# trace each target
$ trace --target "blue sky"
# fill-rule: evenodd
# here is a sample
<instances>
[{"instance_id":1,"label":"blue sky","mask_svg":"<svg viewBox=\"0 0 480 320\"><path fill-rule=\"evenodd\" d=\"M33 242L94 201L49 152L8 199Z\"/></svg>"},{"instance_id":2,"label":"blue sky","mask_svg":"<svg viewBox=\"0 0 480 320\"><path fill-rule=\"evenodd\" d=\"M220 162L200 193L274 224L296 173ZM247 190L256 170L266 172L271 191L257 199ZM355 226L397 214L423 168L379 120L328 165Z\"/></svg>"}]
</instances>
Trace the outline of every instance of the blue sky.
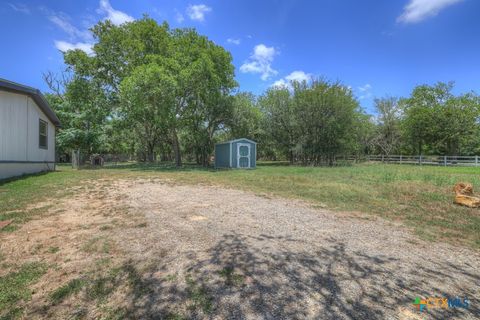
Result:
<instances>
[{"instance_id":1,"label":"blue sky","mask_svg":"<svg viewBox=\"0 0 480 320\"><path fill-rule=\"evenodd\" d=\"M60 72L63 67L61 50L79 48L88 52L93 41L87 29L98 21L109 18L117 24L139 18L145 13L160 22L167 20L172 27L193 27L232 53L240 89L258 94L274 84L281 85L290 80L324 76L332 80L339 80L351 87L361 103L368 111L372 111L373 98L386 95L407 96L416 84L432 84L438 81L456 81L456 92L480 91L480 0L310 0L227 0L210 1L154 0L94 0L32 1L1 0L0 5L0 29L2 33L2 47L0 51L0 77L47 90L42 78L42 72L49 71Z\"/></svg>"}]
</instances>

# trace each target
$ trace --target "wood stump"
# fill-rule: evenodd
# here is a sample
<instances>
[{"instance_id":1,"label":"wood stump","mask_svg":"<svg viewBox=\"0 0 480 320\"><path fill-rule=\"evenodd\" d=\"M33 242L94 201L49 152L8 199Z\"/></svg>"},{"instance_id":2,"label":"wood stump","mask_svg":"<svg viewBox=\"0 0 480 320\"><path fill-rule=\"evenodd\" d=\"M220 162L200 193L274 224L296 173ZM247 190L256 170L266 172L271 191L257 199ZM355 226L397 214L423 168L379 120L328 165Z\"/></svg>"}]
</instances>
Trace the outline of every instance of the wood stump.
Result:
<instances>
[{"instance_id":1,"label":"wood stump","mask_svg":"<svg viewBox=\"0 0 480 320\"><path fill-rule=\"evenodd\" d=\"M472 185L468 183L464 183L460 182L461 183L457 183L454 187L455 197L454 203L472 208L476 208L480 207L480 198L473 195L473 187Z\"/></svg>"}]
</instances>

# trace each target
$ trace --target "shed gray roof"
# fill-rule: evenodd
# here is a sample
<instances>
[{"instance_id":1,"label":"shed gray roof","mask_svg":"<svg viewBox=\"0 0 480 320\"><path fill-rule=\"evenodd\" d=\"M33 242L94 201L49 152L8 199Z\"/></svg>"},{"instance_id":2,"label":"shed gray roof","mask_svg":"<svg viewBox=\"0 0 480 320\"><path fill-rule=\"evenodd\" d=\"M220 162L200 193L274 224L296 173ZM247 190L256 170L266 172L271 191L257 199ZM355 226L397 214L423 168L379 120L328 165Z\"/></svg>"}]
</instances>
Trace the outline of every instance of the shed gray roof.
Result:
<instances>
[{"instance_id":1,"label":"shed gray roof","mask_svg":"<svg viewBox=\"0 0 480 320\"><path fill-rule=\"evenodd\" d=\"M238 138L240 139L236 139L222 142L216 144L229 144L231 143L245 140L251 143L256 144L258 143L254 141L246 138Z\"/></svg>"},{"instance_id":2,"label":"shed gray roof","mask_svg":"<svg viewBox=\"0 0 480 320\"><path fill-rule=\"evenodd\" d=\"M45 98L39 90L28 86L23 85L0 78L0 89L11 92L18 93L30 96L35 102L43 112L56 127L60 127L61 125L59 119L49 105Z\"/></svg>"}]
</instances>

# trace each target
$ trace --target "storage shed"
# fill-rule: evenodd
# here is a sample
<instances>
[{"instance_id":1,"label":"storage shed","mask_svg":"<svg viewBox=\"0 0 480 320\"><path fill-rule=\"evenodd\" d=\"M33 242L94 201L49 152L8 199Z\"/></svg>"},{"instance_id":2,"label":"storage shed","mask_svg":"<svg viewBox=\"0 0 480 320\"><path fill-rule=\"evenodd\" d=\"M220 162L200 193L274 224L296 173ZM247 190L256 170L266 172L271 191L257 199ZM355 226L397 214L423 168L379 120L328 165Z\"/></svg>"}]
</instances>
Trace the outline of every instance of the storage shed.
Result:
<instances>
[{"instance_id":1,"label":"storage shed","mask_svg":"<svg viewBox=\"0 0 480 320\"><path fill-rule=\"evenodd\" d=\"M256 166L257 143L251 140L245 138L241 138L216 144L215 147L215 168L255 168Z\"/></svg>"},{"instance_id":2,"label":"storage shed","mask_svg":"<svg viewBox=\"0 0 480 320\"><path fill-rule=\"evenodd\" d=\"M3 179L24 174L46 171L55 169L55 129L60 126L59 120L39 90L2 79L0 79L0 179Z\"/></svg>"}]
</instances>

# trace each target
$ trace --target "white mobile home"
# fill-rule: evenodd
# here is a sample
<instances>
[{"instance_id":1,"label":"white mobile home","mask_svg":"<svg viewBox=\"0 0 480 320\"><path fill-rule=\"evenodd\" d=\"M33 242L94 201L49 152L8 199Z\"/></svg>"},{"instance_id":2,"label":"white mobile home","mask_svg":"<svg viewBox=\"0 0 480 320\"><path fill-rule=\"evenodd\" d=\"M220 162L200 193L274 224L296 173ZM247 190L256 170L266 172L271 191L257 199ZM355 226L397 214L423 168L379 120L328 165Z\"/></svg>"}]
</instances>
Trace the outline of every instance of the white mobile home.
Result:
<instances>
[{"instance_id":1,"label":"white mobile home","mask_svg":"<svg viewBox=\"0 0 480 320\"><path fill-rule=\"evenodd\" d=\"M55 129L60 126L59 120L39 90L5 80L0 79L0 179L8 178L25 174L54 170L55 166Z\"/></svg>"}]
</instances>

